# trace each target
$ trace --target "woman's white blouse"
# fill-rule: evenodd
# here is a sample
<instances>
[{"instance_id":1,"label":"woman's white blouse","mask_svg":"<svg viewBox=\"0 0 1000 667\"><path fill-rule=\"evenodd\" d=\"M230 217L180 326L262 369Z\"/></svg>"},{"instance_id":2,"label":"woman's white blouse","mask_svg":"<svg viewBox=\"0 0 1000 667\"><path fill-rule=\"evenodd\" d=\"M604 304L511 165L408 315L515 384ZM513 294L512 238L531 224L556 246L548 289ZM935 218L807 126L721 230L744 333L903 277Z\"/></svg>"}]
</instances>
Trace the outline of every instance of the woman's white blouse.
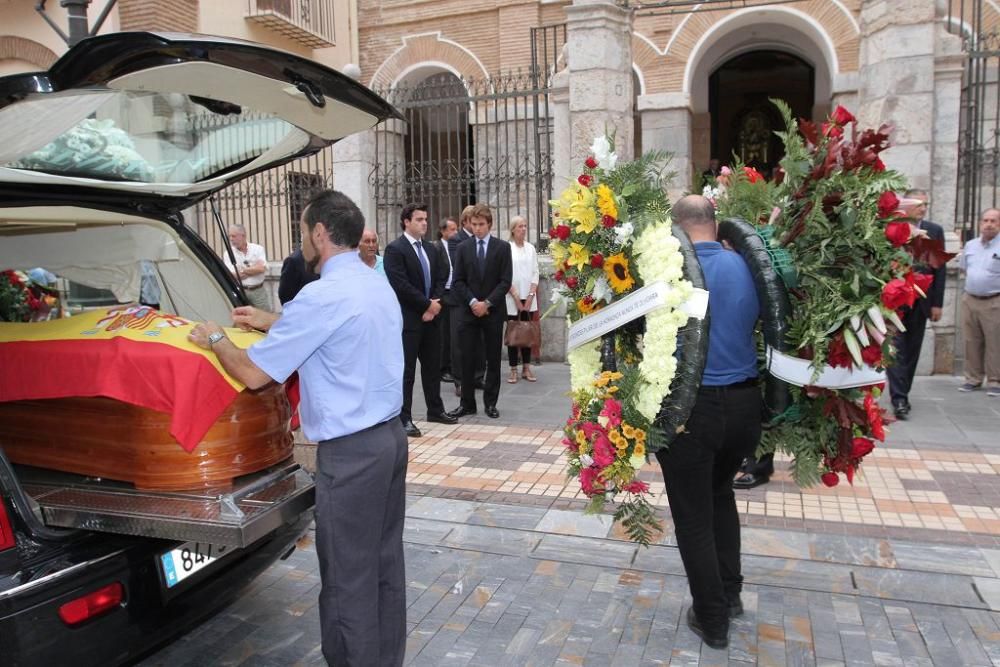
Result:
<instances>
[{"instance_id":1,"label":"woman's white blouse","mask_svg":"<svg viewBox=\"0 0 1000 667\"><path fill-rule=\"evenodd\" d=\"M512 240L510 244L512 256L512 283L521 299L527 298L531 284L537 285L539 280L539 272L536 248L529 242L525 241L524 245L520 247ZM507 313L512 316L518 313L517 307L512 296L508 292L506 299ZM538 311L538 300L537 295L530 306L531 312Z\"/></svg>"}]
</instances>

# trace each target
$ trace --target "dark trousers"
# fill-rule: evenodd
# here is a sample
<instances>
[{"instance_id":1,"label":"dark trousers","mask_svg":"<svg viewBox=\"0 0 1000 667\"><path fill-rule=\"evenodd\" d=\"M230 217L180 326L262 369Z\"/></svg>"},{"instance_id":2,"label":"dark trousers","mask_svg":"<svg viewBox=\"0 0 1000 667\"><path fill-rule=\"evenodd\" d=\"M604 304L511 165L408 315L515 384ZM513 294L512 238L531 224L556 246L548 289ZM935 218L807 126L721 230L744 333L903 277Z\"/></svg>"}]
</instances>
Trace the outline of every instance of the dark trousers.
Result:
<instances>
[{"instance_id":1,"label":"dark trousers","mask_svg":"<svg viewBox=\"0 0 1000 667\"><path fill-rule=\"evenodd\" d=\"M667 448L656 453L663 473L679 551L687 574L695 612L700 623L711 632L728 629L728 606L742 591L740 527L732 481L743 459L752 455L759 442L761 427L761 395L759 387L740 385L733 387L702 387L684 432Z\"/></svg>"},{"instance_id":2,"label":"dark trousers","mask_svg":"<svg viewBox=\"0 0 1000 667\"><path fill-rule=\"evenodd\" d=\"M485 357L486 369L484 383L483 402L485 406L495 406L498 400L500 385L500 369L504 319L495 313L479 318L472 315L471 311L467 314L463 313L458 330L461 350L462 368L461 403L468 409L476 409L475 383L465 379L475 377L477 359Z\"/></svg>"},{"instance_id":3,"label":"dark trousers","mask_svg":"<svg viewBox=\"0 0 1000 667\"><path fill-rule=\"evenodd\" d=\"M451 315L452 307L447 305L450 300L450 291L445 291L441 301L442 307L441 311L436 319L440 320L440 341L441 339L440 370L442 375L452 373L452 356L451 351L452 347L451 322Z\"/></svg>"},{"instance_id":4,"label":"dark trousers","mask_svg":"<svg viewBox=\"0 0 1000 667\"><path fill-rule=\"evenodd\" d=\"M520 356L520 362L524 364L531 364L531 347L520 348L511 346L507 346L509 362L511 368L517 368ZM520 320L523 321L531 321L532 312L528 311L522 311L514 316L508 315L507 320L512 321ZM523 299L522 304L526 303Z\"/></svg>"},{"instance_id":5,"label":"dark trousers","mask_svg":"<svg viewBox=\"0 0 1000 667\"><path fill-rule=\"evenodd\" d=\"M462 384L463 365L462 360L463 348L461 335L459 331L462 321L470 312L469 305L457 305L452 307L449 315L450 321L451 355L451 364L452 374L456 381L456 387ZM481 353L476 359L474 367L474 375L473 386L479 381L485 380L485 356Z\"/></svg>"},{"instance_id":6,"label":"dark trousers","mask_svg":"<svg viewBox=\"0 0 1000 667\"><path fill-rule=\"evenodd\" d=\"M908 395L911 389L924 337L928 317L921 307L910 309L904 313L901 319L907 331L897 333L893 340L897 352L895 364L886 370L892 403L908 403Z\"/></svg>"},{"instance_id":7,"label":"dark trousers","mask_svg":"<svg viewBox=\"0 0 1000 667\"><path fill-rule=\"evenodd\" d=\"M405 508L405 479L407 464L407 439L398 419L394 418L373 428L340 438L320 442L317 448L316 503L316 544L322 587L319 602L323 655L330 666L396 666L403 664L406 629L406 592L404 557L402 538Z\"/></svg>"},{"instance_id":8,"label":"dark trousers","mask_svg":"<svg viewBox=\"0 0 1000 667\"><path fill-rule=\"evenodd\" d=\"M441 415L445 410L440 394L440 324L436 318L430 322L422 323L415 329L403 329L402 336L404 359L403 390L403 404L400 416L401 421L405 423L412 420L412 398L416 372L416 364L419 359L422 388L429 415Z\"/></svg>"}]
</instances>

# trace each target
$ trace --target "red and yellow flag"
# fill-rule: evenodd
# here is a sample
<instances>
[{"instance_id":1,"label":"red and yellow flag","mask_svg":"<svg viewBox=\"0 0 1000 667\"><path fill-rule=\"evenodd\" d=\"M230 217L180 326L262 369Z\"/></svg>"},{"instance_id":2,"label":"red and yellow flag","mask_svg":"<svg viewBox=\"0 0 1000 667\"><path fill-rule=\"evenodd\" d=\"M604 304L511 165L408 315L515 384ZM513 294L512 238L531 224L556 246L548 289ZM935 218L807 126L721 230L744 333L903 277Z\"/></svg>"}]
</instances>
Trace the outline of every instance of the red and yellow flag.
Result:
<instances>
[{"instance_id":1,"label":"red and yellow flag","mask_svg":"<svg viewBox=\"0 0 1000 667\"><path fill-rule=\"evenodd\" d=\"M219 416L245 387L225 372L214 354L189 342L186 337L196 323L143 306L129 305L90 311L69 318L33 323L0 323L0 401L59 398L77 396L103 396L171 414L170 432L186 451L192 451ZM237 346L245 348L262 338L262 334L231 328L226 333Z\"/></svg>"}]
</instances>

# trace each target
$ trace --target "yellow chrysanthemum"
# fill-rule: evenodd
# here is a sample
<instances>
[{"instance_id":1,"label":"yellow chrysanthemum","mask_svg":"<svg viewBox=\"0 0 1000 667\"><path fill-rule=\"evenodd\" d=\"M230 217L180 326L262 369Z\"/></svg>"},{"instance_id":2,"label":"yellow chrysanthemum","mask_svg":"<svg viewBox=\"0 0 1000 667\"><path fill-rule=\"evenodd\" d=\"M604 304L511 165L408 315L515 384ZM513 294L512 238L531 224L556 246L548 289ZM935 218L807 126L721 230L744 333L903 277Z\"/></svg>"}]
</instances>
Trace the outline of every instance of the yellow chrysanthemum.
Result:
<instances>
[{"instance_id":1,"label":"yellow chrysanthemum","mask_svg":"<svg viewBox=\"0 0 1000 667\"><path fill-rule=\"evenodd\" d=\"M606 185L602 184L597 187L597 206L602 215L607 215L617 219L618 217L618 210L614 198L613 191Z\"/></svg>"},{"instance_id":2,"label":"yellow chrysanthemum","mask_svg":"<svg viewBox=\"0 0 1000 667\"><path fill-rule=\"evenodd\" d=\"M607 394L613 394L619 391L619 387L617 386L612 386L607 389Z\"/></svg>"},{"instance_id":3,"label":"yellow chrysanthemum","mask_svg":"<svg viewBox=\"0 0 1000 667\"><path fill-rule=\"evenodd\" d=\"M640 456L638 457L644 456L646 452L645 447L643 443L640 442L636 444L633 452L633 456Z\"/></svg>"},{"instance_id":4,"label":"yellow chrysanthemum","mask_svg":"<svg viewBox=\"0 0 1000 667\"><path fill-rule=\"evenodd\" d=\"M572 242L569 248L569 256L566 262L571 266L575 266L578 270L582 270L585 266L589 265L590 259L590 255L586 247L578 243Z\"/></svg>"},{"instance_id":5,"label":"yellow chrysanthemum","mask_svg":"<svg viewBox=\"0 0 1000 667\"><path fill-rule=\"evenodd\" d=\"M596 228L598 220L596 212L592 206L577 203L570 207L569 218L576 224L576 232L590 234Z\"/></svg>"},{"instance_id":6,"label":"yellow chrysanthemum","mask_svg":"<svg viewBox=\"0 0 1000 667\"><path fill-rule=\"evenodd\" d=\"M635 279L630 275L628 259L622 253L618 253L609 257L604 260L604 271L612 288L619 294L631 289L635 284Z\"/></svg>"},{"instance_id":7,"label":"yellow chrysanthemum","mask_svg":"<svg viewBox=\"0 0 1000 667\"><path fill-rule=\"evenodd\" d=\"M635 439L635 429L630 425L624 422L621 428L624 436L630 439Z\"/></svg>"},{"instance_id":8,"label":"yellow chrysanthemum","mask_svg":"<svg viewBox=\"0 0 1000 667\"><path fill-rule=\"evenodd\" d=\"M613 443L617 445L622 441L622 434L616 429L612 429L608 434L608 439Z\"/></svg>"},{"instance_id":9,"label":"yellow chrysanthemum","mask_svg":"<svg viewBox=\"0 0 1000 667\"><path fill-rule=\"evenodd\" d=\"M586 441L586 437L583 431L577 431L575 439L578 445L583 445Z\"/></svg>"},{"instance_id":10,"label":"yellow chrysanthemum","mask_svg":"<svg viewBox=\"0 0 1000 667\"><path fill-rule=\"evenodd\" d=\"M646 432L640 429L635 429L635 440L641 444L645 443L646 439Z\"/></svg>"}]
</instances>

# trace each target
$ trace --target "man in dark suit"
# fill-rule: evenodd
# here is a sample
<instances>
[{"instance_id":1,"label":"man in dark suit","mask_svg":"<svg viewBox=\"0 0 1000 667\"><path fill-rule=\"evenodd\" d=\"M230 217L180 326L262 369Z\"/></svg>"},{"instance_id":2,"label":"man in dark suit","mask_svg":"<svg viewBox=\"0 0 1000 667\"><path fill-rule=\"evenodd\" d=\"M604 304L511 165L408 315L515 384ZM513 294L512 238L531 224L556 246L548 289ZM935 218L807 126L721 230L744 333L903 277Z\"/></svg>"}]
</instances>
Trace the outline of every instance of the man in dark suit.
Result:
<instances>
[{"instance_id":1,"label":"man in dark suit","mask_svg":"<svg viewBox=\"0 0 1000 667\"><path fill-rule=\"evenodd\" d=\"M320 278L319 274L314 271L312 267L308 267L301 250L296 250L285 259L282 266L279 281L278 292L279 300L282 305L292 300L303 286Z\"/></svg>"},{"instance_id":2,"label":"man in dark suit","mask_svg":"<svg viewBox=\"0 0 1000 667\"><path fill-rule=\"evenodd\" d=\"M893 342L896 349L896 360L894 365L887 369L892 406L896 417L905 420L911 409L908 397L914 377L928 319L933 322L939 321L942 313L946 272L944 265L937 269L919 263L913 268L918 272L934 276L926 298L919 298L912 308L904 308L901 319L907 331L896 334ZM944 241L943 227L924 219L927 209L928 194L925 190L911 189L905 193L901 208L911 223L913 233L925 232L930 239Z\"/></svg>"},{"instance_id":3,"label":"man in dark suit","mask_svg":"<svg viewBox=\"0 0 1000 667\"><path fill-rule=\"evenodd\" d=\"M461 379L462 367L460 338L458 332L459 323L461 319L461 312L467 308L467 304L460 304L450 299L451 312L449 313L450 327L452 374L454 379L456 396L461 396ZM473 237L470 220L475 205L468 205L462 211L457 232L447 242L453 263L456 256L458 246L464 241ZM474 383L475 388L484 389L485 365L485 357L481 355L477 358L475 366Z\"/></svg>"},{"instance_id":4,"label":"man in dark suit","mask_svg":"<svg viewBox=\"0 0 1000 667\"><path fill-rule=\"evenodd\" d=\"M411 408L416 362L420 361L422 386L427 408L427 421L454 424L458 419L446 414L440 394L440 314L442 306L440 301L447 273L438 253L431 245L422 242L427 230L427 206L423 204L407 204L401 214L402 235L386 246L384 260L386 276L399 301L403 317L403 349L404 355L403 404L400 416L406 434L410 437L421 437L421 433L412 420Z\"/></svg>"},{"instance_id":5,"label":"man in dark suit","mask_svg":"<svg viewBox=\"0 0 1000 667\"><path fill-rule=\"evenodd\" d=\"M453 278L453 256L449 247L449 241L458 231L458 222L449 216L443 219L439 225L439 238L433 244L438 251L442 266L446 267L446 277L441 301L443 306L441 314L441 382L456 383L457 370L453 371L451 324L451 311L455 304L452 298L451 289Z\"/></svg>"},{"instance_id":6,"label":"man in dark suit","mask_svg":"<svg viewBox=\"0 0 1000 667\"><path fill-rule=\"evenodd\" d=\"M486 357L486 371L483 398L486 416L498 419L497 401L500 387L500 369L503 329L506 318L506 293L510 289L512 278L512 259L510 246L507 242L490 235L493 220L490 208L484 204L477 204L471 212L469 221L474 237L459 244L455 257L455 269L452 289L458 302L465 305L455 313L459 316L458 333L461 347L462 373L461 405L449 414L454 417L475 414L477 410L474 384L466 380L474 376L476 360L482 353Z\"/></svg>"}]
</instances>

